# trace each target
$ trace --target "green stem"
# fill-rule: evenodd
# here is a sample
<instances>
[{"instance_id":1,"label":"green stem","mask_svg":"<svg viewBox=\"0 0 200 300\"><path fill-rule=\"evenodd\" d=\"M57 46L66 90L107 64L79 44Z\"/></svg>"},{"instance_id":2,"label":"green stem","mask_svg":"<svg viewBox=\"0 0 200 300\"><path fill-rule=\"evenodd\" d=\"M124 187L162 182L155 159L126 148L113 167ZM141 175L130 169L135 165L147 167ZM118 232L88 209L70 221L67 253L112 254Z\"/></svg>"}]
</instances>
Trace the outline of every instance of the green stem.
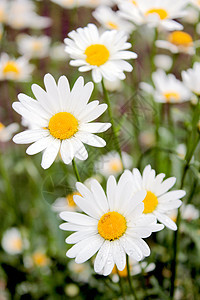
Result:
<instances>
[{"instance_id":1,"label":"green stem","mask_svg":"<svg viewBox=\"0 0 200 300\"><path fill-rule=\"evenodd\" d=\"M112 129L114 137L115 144L117 151L118 152L122 162L123 163L122 159L122 155L120 146L117 132L115 125L113 116L110 102L109 96L107 91L105 87L103 79L102 80L102 87L104 95L105 101L108 106L108 112L111 124L112 124Z\"/></svg>"},{"instance_id":2,"label":"green stem","mask_svg":"<svg viewBox=\"0 0 200 300\"><path fill-rule=\"evenodd\" d=\"M152 50L150 55L151 69L151 73L155 71L156 67L154 62L154 58L156 54L156 42L158 38L158 30L159 29L155 28L154 38L152 47L151 51Z\"/></svg>"},{"instance_id":3,"label":"green stem","mask_svg":"<svg viewBox=\"0 0 200 300\"><path fill-rule=\"evenodd\" d=\"M77 166L75 162L75 159L72 160L72 164L74 172L74 173L78 182L81 182L80 176L78 171Z\"/></svg>"},{"instance_id":4,"label":"green stem","mask_svg":"<svg viewBox=\"0 0 200 300\"><path fill-rule=\"evenodd\" d=\"M119 278L119 285L121 293L122 299L126 300L125 299L125 296L123 287L121 277L119 272L116 266L117 273Z\"/></svg>"},{"instance_id":5,"label":"green stem","mask_svg":"<svg viewBox=\"0 0 200 300\"><path fill-rule=\"evenodd\" d=\"M135 300L138 300L138 298L135 291L132 283L132 279L130 273L129 257L127 254L126 256L126 263L127 267L128 279L129 285L131 292L134 297Z\"/></svg>"}]
</instances>

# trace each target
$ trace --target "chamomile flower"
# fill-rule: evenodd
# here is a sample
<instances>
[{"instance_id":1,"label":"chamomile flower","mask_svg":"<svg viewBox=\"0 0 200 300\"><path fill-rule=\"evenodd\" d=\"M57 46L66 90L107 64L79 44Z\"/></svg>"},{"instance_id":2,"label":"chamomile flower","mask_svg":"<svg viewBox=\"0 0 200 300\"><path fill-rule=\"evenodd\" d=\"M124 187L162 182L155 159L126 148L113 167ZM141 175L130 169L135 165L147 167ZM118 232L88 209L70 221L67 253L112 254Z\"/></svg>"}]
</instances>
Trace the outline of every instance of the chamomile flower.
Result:
<instances>
[{"instance_id":1,"label":"chamomile flower","mask_svg":"<svg viewBox=\"0 0 200 300\"><path fill-rule=\"evenodd\" d=\"M17 42L18 50L20 54L25 56L29 58L29 59L34 58L43 58L47 56L48 56L49 52L50 44L51 40L50 37L46 36L31 36L27 34L22 34L17 37Z\"/></svg>"},{"instance_id":2,"label":"chamomile flower","mask_svg":"<svg viewBox=\"0 0 200 300\"><path fill-rule=\"evenodd\" d=\"M95 164L95 167L96 171L103 175L107 177L111 175L117 176L118 175L123 172L123 167L121 159L119 155L116 151L111 151L105 155L101 156ZM130 156L125 152L122 152L122 157L123 163L125 168L129 169L130 168L132 164L132 160Z\"/></svg>"},{"instance_id":3,"label":"chamomile flower","mask_svg":"<svg viewBox=\"0 0 200 300\"><path fill-rule=\"evenodd\" d=\"M13 227L13 228L8 229L3 235L3 237L1 243L3 249L9 254L14 255L22 253L24 246L23 240L20 232L18 229Z\"/></svg>"},{"instance_id":4,"label":"chamomile flower","mask_svg":"<svg viewBox=\"0 0 200 300\"><path fill-rule=\"evenodd\" d=\"M126 254L134 258L139 261L145 256L150 256L150 250L143 238L150 236L152 232L163 229L163 225L156 223L156 218L152 215L147 217L143 215L144 206L143 201L146 195L146 191L141 191L133 196L132 191L132 182L128 180L126 173L123 173L119 180L118 184L113 176L110 176L107 182L107 197L99 183L95 179L91 184L91 189L89 189L83 184L79 182L75 186L82 196L74 196L74 202L87 214L76 213L64 211L59 216L68 223L60 224L60 228L67 231L76 231L66 239L66 243L75 245L67 251L66 255L71 258L75 258L75 263L83 263L90 259L96 252L97 254L94 263L94 269L97 273L101 272L105 276L109 275L112 271L115 264L120 271L124 270L126 263Z\"/></svg>"},{"instance_id":5,"label":"chamomile flower","mask_svg":"<svg viewBox=\"0 0 200 300\"><path fill-rule=\"evenodd\" d=\"M70 62L71 65L79 67L80 72L90 71L91 69L93 79L96 83L100 82L104 78L113 81L117 78L121 79L121 80L125 79L124 71L131 72L133 68L129 63L124 60L129 59L133 59L137 58L137 54L133 52L125 50L130 49L131 44L127 42L127 37L125 33L120 31L113 30L109 31L105 31L104 33L100 34L97 28L94 24L88 24L88 26L84 28L79 28L75 31L70 32L69 35L70 38L66 38L64 41L66 45L65 49L72 59Z\"/></svg>"},{"instance_id":6,"label":"chamomile flower","mask_svg":"<svg viewBox=\"0 0 200 300\"><path fill-rule=\"evenodd\" d=\"M164 69L162 70L168 71L170 70L173 64L173 60L171 56L162 54L159 54L154 56L154 62L155 66L159 69Z\"/></svg>"},{"instance_id":7,"label":"chamomile flower","mask_svg":"<svg viewBox=\"0 0 200 300\"><path fill-rule=\"evenodd\" d=\"M157 40L156 42L156 46L160 48L166 49L172 52L173 53L185 53L190 55L194 55L195 51L194 43L191 35L183 31L175 31L171 33L168 36L167 40Z\"/></svg>"},{"instance_id":8,"label":"chamomile flower","mask_svg":"<svg viewBox=\"0 0 200 300\"><path fill-rule=\"evenodd\" d=\"M163 181L165 174L161 173L156 176L155 170L153 170L149 164L144 169L142 176L138 169L134 168L132 174L130 171L126 171L132 181L132 187L133 193L137 193L140 191L146 191L146 196L143 201L144 205L144 209L143 214L147 216L151 216L154 215L160 223L164 224L167 227L175 231L177 228L176 224L172 221L170 217L168 216L169 212L181 206L182 202L180 198L184 197L186 193L184 190L177 190L169 191L174 185L176 181L176 177L171 177Z\"/></svg>"},{"instance_id":9,"label":"chamomile flower","mask_svg":"<svg viewBox=\"0 0 200 300\"><path fill-rule=\"evenodd\" d=\"M44 78L44 82L46 89L46 93L41 87L35 84L31 86L37 101L24 94L18 94L19 102L13 103L13 108L26 119L31 119L36 124L38 128L22 132L16 135L13 139L15 143L22 144L34 143L26 149L27 154L32 155L43 151L42 162L41 166L45 169L50 167L56 158L59 151L62 159L65 164L70 164L75 157L81 160L87 160L88 154L83 143L97 147L104 147L106 143L103 139L93 134L106 131L111 125L110 123L89 123L100 116L107 108L106 104L99 104L99 101L94 101L88 104L89 99L93 90L93 83L89 82L84 87L84 81L82 77L78 78L71 92L67 78L63 76L60 77L57 85L54 79L50 74L46 74Z\"/></svg>"},{"instance_id":10,"label":"chamomile flower","mask_svg":"<svg viewBox=\"0 0 200 300\"><path fill-rule=\"evenodd\" d=\"M191 68L186 71L182 71L182 78L185 85L190 91L197 95L200 95L200 64L199 62L195 62L195 65L194 63L193 68Z\"/></svg>"},{"instance_id":11,"label":"chamomile flower","mask_svg":"<svg viewBox=\"0 0 200 300\"><path fill-rule=\"evenodd\" d=\"M95 8L102 5L110 6L113 5L113 0L82 0L82 6L86 7Z\"/></svg>"},{"instance_id":12,"label":"chamomile flower","mask_svg":"<svg viewBox=\"0 0 200 300\"><path fill-rule=\"evenodd\" d=\"M53 2L59 5L64 8L69 9L76 8L74 7L79 7L81 3L84 0L80 1L82 0L50 0Z\"/></svg>"},{"instance_id":13,"label":"chamomile flower","mask_svg":"<svg viewBox=\"0 0 200 300\"><path fill-rule=\"evenodd\" d=\"M31 78L31 74L34 69L34 66L30 64L27 58L23 57L23 56L16 59L14 58L9 57L6 53L2 53L0 57L0 80L5 80L24 81L29 81Z\"/></svg>"},{"instance_id":14,"label":"chamomile flower","mask_svg":"<svg viewBox=\"0 0 200 300\"><path fill-rule=\"evenodd\" d=\"M131 23L125 20L121 17L119 16L118 12L113 11L110 7L106 6L101 6L97 8L93 13L94 18L106 29L110 29L113 30L113 29L117 30L121 30L129 34L134 30L134 25Z\"/></svg>"},{"instance_id":15,"label":"chamomile flower","mask_svg":"<svg viewBox=\"0 0 200 300\"><path fill-rule=\"evenodd\" d=\"M175 5L173 0L151 0L147 1L145 0L141 0L136 2L136 6L134 3L127 3L127 2L119 4L119 6L122 16L129 20L138 25L146 24L151 27L158 27L163 28L170 31L175 30L179 30L183 29L183 25L172 19L183 17L186 13L185 8L189 0L177 0Z\"/></svg>"},{"instance_id":16,"label":"chamomile flower","mask_svg":"<svg viewBox=\"0 0 200 300\"><path fill-rule=\"evenodd\" d=\"M48 256L47 256L43 250L38 250L33 253L31 259L32 257L32 262L34 266L39 267L45 267L49 265L50 264L50 260Z\"/></svg>"},{"instance_id":17,"label":"chamomile flower","mask_svg":"<svg viewBox=\"0 0 200 300\"><path fill-rule=\"evenodd\" d=\"M0 121L0 142L6 142L10 140L11 140L12 137L15 132L19 129L19 125L17 123L13 123L7 126L6 126L2 123Z\"/></svg>"},{"instance_id":18,"label":"chamomile flower","mask_svg":"<svg viewBox=\"0 0 200 300\"><path fill-rule=\"evenodd\" d=\"M78 195L82 196L79 194L81 193L75 192L71 193L70 193L65 197L61 197L57 198L53 204L52 205L52 210L56 212L62 212L64 210L73 211L77 211L79 210L76 204L73 199L73 196Z\"/></svg>"},{"instance_id":19,"label":"chamomile flower","mask_svg":"<svg viewBox=\"0 0 200 300\"><path fill-rule=\"evenodd\" d=\"M150 85L146 83L141 83L140 85L141 89L148 93L152 94L156 102L167 103L180 103L184 102L189 101L191 97L191 93L188 88L184 85L184 83L177 79L176 78L173 74L168 74L168 75L162 70L160 69L158 70L152 74L152 79L155 86L155 89Z\"/></svg>"}]
</instances>

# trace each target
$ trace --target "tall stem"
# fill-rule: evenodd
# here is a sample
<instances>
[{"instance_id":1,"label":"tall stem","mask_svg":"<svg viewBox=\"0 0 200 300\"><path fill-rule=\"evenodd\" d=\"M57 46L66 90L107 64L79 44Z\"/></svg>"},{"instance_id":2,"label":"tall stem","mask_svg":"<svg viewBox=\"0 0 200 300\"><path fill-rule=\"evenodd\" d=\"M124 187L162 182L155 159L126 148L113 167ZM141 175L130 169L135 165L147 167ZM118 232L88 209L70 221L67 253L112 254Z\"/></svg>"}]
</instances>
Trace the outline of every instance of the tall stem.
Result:
<instances>
[{"instance_id":1,"label":"tall stem","mask_svg":"<svg viewBox=\"0 0 200 300\"><path fill-rule=\"evenodd\" d=\"M130 270L129 257L130 256L126 255L126 263L127 267L128 279L129 285L131 292L134 297L135 300L138 300L138 298L135 291L132 283L132 279L130 274Z\"/></svg>"},{"instance_id":2,"label":"tall stem","mask_svg":"<svg viewBox=\"0 0 200 300\"><path fill-rule=\"evenodd\" d=\"M102 80L102 87L104 95L104 97L105 101L108 106L108 112L111 124L112 124L112 130L113 132L115 145L117 149L117 153L118 152L122 162L123 163L122 159L122 155L119 141L116 127L115 126L113 115L110 102L109 96L107 91L105 87L103 79Z\"/></svg>"},{"instance_id":3,"label":"tall stem","mask_svg":"<svg viewBox=\"0 0 200 300\"><path fill-rule=\"evenodd\" d=\"M77 166L75 162L75 159L72 160L72 164L74 172L74 173L78 182L81 182L80 176L78 171Z\"/></svg>"}]
</instances>

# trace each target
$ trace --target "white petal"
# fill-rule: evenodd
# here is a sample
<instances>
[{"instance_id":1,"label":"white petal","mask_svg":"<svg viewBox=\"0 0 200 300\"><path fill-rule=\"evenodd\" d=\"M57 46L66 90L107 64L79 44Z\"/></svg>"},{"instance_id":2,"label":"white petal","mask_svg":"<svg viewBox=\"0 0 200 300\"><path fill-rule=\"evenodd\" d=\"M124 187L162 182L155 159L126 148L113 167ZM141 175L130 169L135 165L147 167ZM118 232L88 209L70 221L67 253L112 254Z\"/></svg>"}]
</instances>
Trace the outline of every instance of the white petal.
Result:
<instances>
[{"instance_id":1,"label":"white petal","mask_svg":"<svg viewBox=\"0 0 200 300\"><path fill-rule=\"evenodd\" d=\"M52 143L53 139L51 136L47 136L47 137L41 139L37 141L27 148L26 153L29 155L33 155L42 151L45 149Z\"/></svg>"},{"instance_id":2,"label":"white petal","mask_svg":"<svg viewBox=\"0 0 200 300\"><path fill-rule=\"evenodd\" d=\"M95 257L94 268L95 272L97 272L97 273L101 271L104 267L107 260L110 249L110 246L111 242L106 240L101 247L97 254L96 259Z\"/></svg>"},{"instance_id":3,"label":"white petal","mask_svg":"<svg viewBox=\"0 0 200 300\"><path fill-rule=\"evenodd\" d=\"M40 139L48 136L49 135L49 131L44 129L36 129L32 130L27 130L22 132L18 134L13 137L13 141L18 144L26 144L34 142Z\"/></svg>"},{"instance_id":4,"label":"white petal","mask_svg":"<svg viewBox=\"0 0 200 300\"><path fill-rule=\"evenodd\" d=\"M70 164L71 163L74 156L74 153L72 145L70 141L70 140L65 139L67 140L63 140L61 143L60 153L64 163L66 164Z\"/></svg>"},{"instance_id":5,"label":"white petal","mask_svg":"<svg viewBox=\"0 0 200 300\"><path fill-rule=\"evenodd\" d=\"M46 148L43 154L42 159L41 166L45 169L49 168L53 163L56 158L60 148L60 140L54 139L50 145Z\"/></svg>"},{"instance_id":6,"label":"white petal","mask_svg":"<svg viewBox=\"0 0 200 300\"><path fill-rule=\"evenodd\" d=\"M159 222L163 223L164 225L170 229L175 231L176 229L177 231L177 226L167 215L156 212L154 213L157 218Z\"/></svg>"},{"instance_id":7,"label":"white petal","mask_svg":"<svg viewBox=\"0 0 200 300\"><path fill-rule=\"evenodd\" d=\"M176 178L175 177L171 177L167 179L163 181L164 182L160 184L156 190L156 196L158 196L162 195L168 191L171 187L173 187L176 181Z\"/></svg>"}]
</instances>

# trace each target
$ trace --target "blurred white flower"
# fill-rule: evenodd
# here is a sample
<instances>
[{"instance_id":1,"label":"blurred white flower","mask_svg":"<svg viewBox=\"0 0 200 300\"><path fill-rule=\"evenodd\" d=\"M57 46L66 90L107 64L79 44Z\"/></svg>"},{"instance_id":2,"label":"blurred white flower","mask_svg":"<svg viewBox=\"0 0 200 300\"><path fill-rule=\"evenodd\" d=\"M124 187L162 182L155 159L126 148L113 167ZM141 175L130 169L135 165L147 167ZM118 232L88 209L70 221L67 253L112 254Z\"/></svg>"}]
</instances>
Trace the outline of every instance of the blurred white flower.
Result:
<instances>
[{"instance_id":1,"label":"blurred white flower","mask_svg":"<svg viewBox=\"0 0 200 300\"><path fill-rule=\"evenodd\" d=\"M46 255L44 250L38 250L34 252L31 257L32 263L33 266L40 267L45 267L49 265L50 261L49 257Z\"/></svg>"},{"instance_id":2,"label":"blurred white flower","mask_svg":"<svg viewBox=\"0 0 200 300\"><path fill-rule=\"evenodd\" d=\"M197 7L192 6L188 6L187 9L187 14L182 18L183 22L187 22L189 24L196 24L198 22L199 18L199 13L197 9L195 8Z\"/></svg>"},{"instance_id":3,"label":"blurred white flower","mask_svg":"<svg viewBox=\"0 0 200 300\"><path fill-rule=\"evenodd\" d=\"M188 205L182 205L181 210L180 208L181 212L182 218L188 221L199 219L199 211L195 206L191 204L186 204Z\"/></svg>"},{"instance_id":4,"label":"blurred white flower","mask_svg":"<svg viewBox=\"0 0 200 300\"><path fill-rule=\"evenodd\" d=\"M83 0L50 0L53 2L59 5L64 8L70 9L72 8L79 7L81 4Z\"/></svg>"},{"instance_id":5,"label":"blurred white flower","mask_svg":"<svg viewBox=\"0 0 200 300\"><path fill-rule=\"evenodd\" d=\"M185 159L185 157L187 149L185 144L179 144L176 149L178 155L181 159Z\"/></svg>"},{"instance_id":6,"label":"blurred white flower","mask_svg":"<svg viewBox=\"0 0 200 300\"><path fill-rule=\"evenodd\" d=\"M182 71L182 78L185 85L188 89L195 94L200 95L200 64L199 62L195 62L193 66L193 68L191 68L185 71Z\"/></svg>"},{"instance_id":7,"label":"blurred white flower","mask_svg":"<svg viewBox=\"0 0 200 300\"><path fill-rule=\"evenodd\" d=\"M110 81L106 79L104 79L104 84L107 90L110 92L122 91L123 87L122 81L118 78L116 80L112 81ZM101 90L102 88L100 84Z\"/></svg>"},{"instance_id":8,"label":"blurred white flower","mask_svg":"<svg viewBox=\"0 0 200 300\"><path fill-rule=\"evenodd\" d=\"M65 61L69 59L69 55L66 53L65 48L65 44L60 42L56 42L58 43L55 43L51 46L50 51L50 56L52 60L61 61Z\"/></svg>"},{"instance_id":9,"label":"blurred white flower","mask_svg":"<svg viewBox=\"0 0 200 300\"><path fill-rule=\"evenodd\" d=\"M89 282L89 280L92 274L92 271L88 262L86 262L82 264L78 264L76 263L72 260L70 260L68 264L68 267L71 272L70 275L74 281L79 282L81 282L85 283Z\"/></svg>"},{"instance_id":10,"label":"blurred white flower","mask_svg":"<svg viewBox=\"0 0 200 300\"><path fill-rule=\"evenodd\" d=\"M198 0L189 0L190 3L200 10L200 1Z\"/></svg>"},{"instance_id":11,"label":"blurred white flower","mask_svg":"<svg viewBox=\"0 0 200 300\"><path fill-rule=\"evenodd\" d=\"M43 58L48 56L49 55L49 51L51 40L51 38L47 36L31 36L27 34L19 34L17 38L17 44L19 53L30 59L33 58Z\"/></svg>"},{"instance_id":12,"label":"blurred white flower","mask_svg":"<svg viewBox=\"0 0 200 300\"><path fill-rule=\"evenodd\" d=\"M13 136L13 134L17 132L19 128L19 125L17 123L13 123L7 126L3 125L0 121L0 142L6 142L10 140Z\"/></svg>"},{"instance_id":13,"label":"blurred white flower","mask_svg":"<svg viewBox=\"0 0 200 300\"><path fill-rule=\"evenodd\" d=\"M2 53L0 57L0 80L5 80L24 81L29 81L31 78L31 74L34 69L34 65L30 64L27 58L23 57L23 56L16 59L11 57L7 54L6 53Z\"/></svg>"},{"instance_id":14,"label":"blurred white flower","mask_svg":"<svg viewBox=\"0 0 200 300\"><path fill-rule=\"evenodd\" d=\"M13 227L9 229L4 232L3 237L1 243L3 249L9 254L13 255L22 253L24 247L24 243L20 232L18 229Z\"/></svg>"},{"instance_id":15,"label":"blurred white flower","mask_svg":"<svg viewBox=\"0 0 200 300\"><path fill-rule=\"evenodd\" d=\"M189 101L191 97L191 93L189 89L186 87L184 83L177 79L176 78L173 74L167 74L163 71L165 70L158 69L157 71L152 74L152 79L155 86L155 90L150 84L144 83L145 82L140 83L140 88L144 91L150 94L152 94L156 102L167 103L180 103L184 102Z\"/></svg>"},{"instance_id":16,"label":"blurred white flower","mask_svg":"<svg viewBox=\"0 0 200 300\"><path fill-rule=\"evenodd\" d=\"M105 176L106 177L110 177L108 176L112 175L116 176L123 172L123 166L119 155L116 151L112 151L104 155L100 156L98 160L95 163L95 168L96 172L97 172ZM124 167L128 169L131 168L132 164L132 160L131 156L126 153L127 152L122 152L122 158L124 166Z\"/></svg>"},{"instance_id":17,"label":"blurred white flower","mask_svg":"<svg viewBox=\"0 0 200 300\"><path fill-rule=\"evenodd\" d=\"M80 290L78 286L79 285L77 285L73 283L69 283L71 284L67 284L64 289L66 295L71 298L72 296L72 298L77 296L79 294Z\"/></svg>"},{"instance_id":18,"label":"blurred white flower","mask_svg":"<svg viewBox=\"0 0 200 300\"><path fill-rule=\"evenodd\" d=\"M109 6L113 5L113 0L82 0L82 6L93 8L103 5Z\"/></svg>"},{"instance_id":19,"label":"blurred white flower","mask_svg":"<svg viewBox=\"0 0 200 300\"><path fill-rule=\"evenodd\" d=\"M154 63L156 67L162 69L166 71L169 71L171 68L173 63L173 59L169 55L159 54L154 56Z\"/></svg>"},{"instance_id":20,"label":"blurred white flower","mask_svg":"<svg viewBox=\"0 0 200 300\"><path fill-rule=\"evenodd\" d=\"M57 198L53 204L52 203L52 207L51 205L53 211L57 212L61 212L65 210L70 211L79 211L79 209L73 199L73 196L76 195L82 195L78 192L74 192L69 194L65 197L61 197Z\"/></svg>"},{"instance_id":21,"label":"blurred white flower","mask_svg":"<svg viewBox=\"0 0 200 300\"><path fill-rule=\"evenodd\" d=\"M95 18L105 29L109 29L113 30L113 29L117 30L121 30L129 34L133 31L135 27L134 26L133 24L125 20L120 16L118 12L113 11L110 7L106 6L100 6L92 13Z\"/></svg>"},{"instance_id":22,"label":"blurred white flower","mask_svg":"<svg viewBox=\"0 0 200 300\"><path fill-rule=\"evenodd\" d=\"M8 15L8 9L9 1L7 0L0 0L0 23L6 23Z\"/></svg>"}]
</instances>

